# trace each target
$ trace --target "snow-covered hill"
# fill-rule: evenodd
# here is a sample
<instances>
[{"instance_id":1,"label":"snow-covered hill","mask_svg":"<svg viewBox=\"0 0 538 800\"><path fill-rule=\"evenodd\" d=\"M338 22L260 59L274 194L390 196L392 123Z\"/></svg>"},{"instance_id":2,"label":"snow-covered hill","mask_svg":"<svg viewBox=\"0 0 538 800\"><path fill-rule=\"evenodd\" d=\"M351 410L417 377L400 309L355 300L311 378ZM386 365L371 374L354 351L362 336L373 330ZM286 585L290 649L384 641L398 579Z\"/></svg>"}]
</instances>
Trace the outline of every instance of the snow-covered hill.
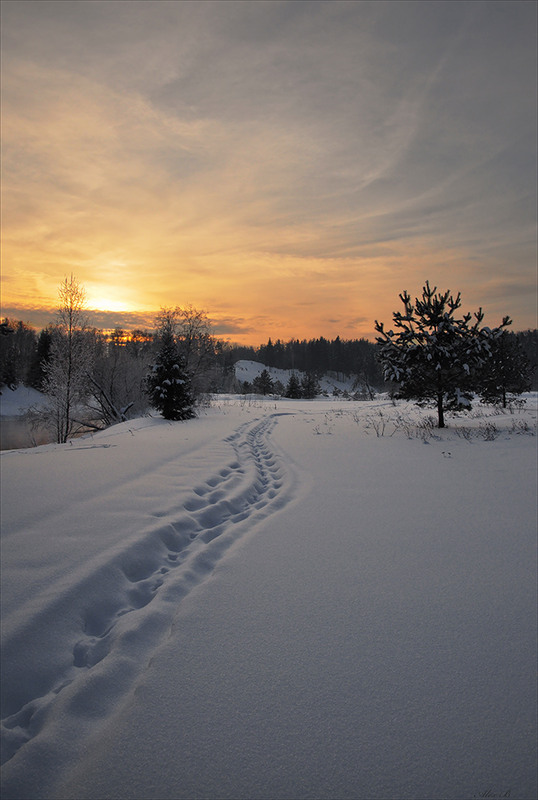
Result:
<instances>
[{"instance_id":1,"label":"snow-covered hill","mask_svg":"<svg viewBox=\"0 0 538 800\"><path fill-rule=\"evenodd\" d=\"M300 378L305 374L297 370L284 370L266 366L259 362L247 360L241 360L235 363L235 376L242 384L246 381L250 383L261 374L264 369L267 369L273 381L279 381L285 388L293 371ZM325 375L319 380L321 392L331 395L336 388L339 392L347 391L349 393L354 392L354 377L350 377L346 379L337 379L335 376Z\"/></svg>"},{"instance_id":2,"label":"snow-covered hill","mask_svg":"<svg viewBox=\"0 0 538 800\"><path fill-rule=\"evenodd\" d=\"M2 453L2 799L7 800L238 798L393 800L413 797L452 800L489 793L526 800L536 798L536 404L513 416L480 407L440 432L430 426L429 413L407 403L283 400L221 396L197 419L173 424L158 418L140 418L69 443Z\"/></svg>"}]
</instances>

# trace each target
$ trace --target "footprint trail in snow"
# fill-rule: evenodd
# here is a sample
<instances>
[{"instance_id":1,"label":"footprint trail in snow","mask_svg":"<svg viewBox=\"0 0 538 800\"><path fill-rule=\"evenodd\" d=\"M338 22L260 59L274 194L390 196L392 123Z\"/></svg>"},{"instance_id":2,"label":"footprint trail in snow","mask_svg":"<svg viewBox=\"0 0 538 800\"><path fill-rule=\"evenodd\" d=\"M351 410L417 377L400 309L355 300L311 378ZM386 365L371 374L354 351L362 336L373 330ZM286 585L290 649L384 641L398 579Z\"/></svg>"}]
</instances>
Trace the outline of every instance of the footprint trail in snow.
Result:
<instances>
[{"instance_id":1,"label":"footprint trail in snow","mask_svg":"<svg viewBox=\"0 0 538 800\"><path fill-rule=\"evenodd\" d=\"M60 615L76 597L91 596L86 607L80 609L82 635L58 663L63 665L54 675L41 675L39 664L29 665L26 674L16 673L4 686L4 711L8 714L2 721L2 764L11 760L20 749L29 746L43 729L66 724L66 717L76 721L106 719L151 662L152 653L171 633L179 601L209 576L227 550L261 520L284 506L293 497L293 479L281 458L272 450L269 439L280 413L242 424L223 442L232 456L225 465L196 485L181 507L155 515L159 522L99 567L99 580L102 587L102 569L110 573L110 592L90 592L96 573L87 575L84 580L89 592L81 591L81 584L52 601ZM24 648L24 634L4 643L5 647ZM44 609L44 619L50 610Z\"/></svg>"}]
</instances>

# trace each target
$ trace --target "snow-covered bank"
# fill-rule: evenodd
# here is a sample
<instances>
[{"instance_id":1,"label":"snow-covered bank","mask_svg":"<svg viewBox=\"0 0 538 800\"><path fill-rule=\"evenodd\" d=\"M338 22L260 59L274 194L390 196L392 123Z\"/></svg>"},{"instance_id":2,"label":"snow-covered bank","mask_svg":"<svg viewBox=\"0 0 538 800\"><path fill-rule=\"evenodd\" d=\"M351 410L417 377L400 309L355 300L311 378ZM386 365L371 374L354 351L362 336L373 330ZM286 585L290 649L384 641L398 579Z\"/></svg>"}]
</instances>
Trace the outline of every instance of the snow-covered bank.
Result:
<instances>
[{"instance_id":1,"label":"snow-covered bank","mask_svg":"<svg viewBox=\"0 0 538 800\"><path fill-rule=\"evenodd\" d=\"M470 798L489 789L523 799L535 797L536 513L536 407L517 414L461 417L440 433L422 424L428 415L407 404L253 400L228 397L195 421L170 424L158 419L136 419L71 444L2 453L3 529L3 798Z\"/></svg>"}]
</instances>

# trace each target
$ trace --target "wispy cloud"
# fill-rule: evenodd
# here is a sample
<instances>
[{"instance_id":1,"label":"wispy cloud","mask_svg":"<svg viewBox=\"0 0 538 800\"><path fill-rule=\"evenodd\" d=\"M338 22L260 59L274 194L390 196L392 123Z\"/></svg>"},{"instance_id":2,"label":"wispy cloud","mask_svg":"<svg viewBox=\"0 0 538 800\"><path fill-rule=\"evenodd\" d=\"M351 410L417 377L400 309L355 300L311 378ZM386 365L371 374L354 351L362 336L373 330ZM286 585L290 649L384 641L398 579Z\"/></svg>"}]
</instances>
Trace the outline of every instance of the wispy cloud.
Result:
<instances>
[{"instance_id":1,"label":"wispy cloud","mask_svg":"<svg viewBox=\"0 0 538 800\"><path fill-rule=\"evenodd\" d=\"M180 2L8 2L3 11L3 194L4 300L12 307L50 304L64 275L74 271L95 297L124 298L126 308L148 314L162 305L192 303L227 318L243 320L237 333L260 340L271 333L264 325L275 325L283 335L337 335L339 326L357 324L356 335L371 335L373 318L388 314L403 286L418 292L425 278L461 291L496 313L502 301L491 287L503 284L507 288L505 313L512 313L520 327L534 325L528 289L536 278L536 7L530 3Z\"/></svg>"}]
</instances>

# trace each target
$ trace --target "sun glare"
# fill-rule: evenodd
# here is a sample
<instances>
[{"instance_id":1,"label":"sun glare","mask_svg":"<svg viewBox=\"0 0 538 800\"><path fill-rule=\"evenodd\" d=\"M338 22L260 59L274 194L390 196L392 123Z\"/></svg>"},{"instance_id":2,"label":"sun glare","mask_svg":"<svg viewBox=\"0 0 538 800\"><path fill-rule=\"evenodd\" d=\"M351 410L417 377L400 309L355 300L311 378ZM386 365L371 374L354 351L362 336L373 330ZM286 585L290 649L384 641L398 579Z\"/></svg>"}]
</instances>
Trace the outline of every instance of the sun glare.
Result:
<instances>
[{"instance_id":1,"label":"sun glare","mask_svg":"<svg viewBox=\"0 0 538 800\"><path fill-rule=\"evenodd\" d=\"M87 298L87 305L89 309L100 311L125 312L129 312L135 310L131 305L122 300L116 300L106 297L92 296Z\"/></svg>"}]
</instances>

